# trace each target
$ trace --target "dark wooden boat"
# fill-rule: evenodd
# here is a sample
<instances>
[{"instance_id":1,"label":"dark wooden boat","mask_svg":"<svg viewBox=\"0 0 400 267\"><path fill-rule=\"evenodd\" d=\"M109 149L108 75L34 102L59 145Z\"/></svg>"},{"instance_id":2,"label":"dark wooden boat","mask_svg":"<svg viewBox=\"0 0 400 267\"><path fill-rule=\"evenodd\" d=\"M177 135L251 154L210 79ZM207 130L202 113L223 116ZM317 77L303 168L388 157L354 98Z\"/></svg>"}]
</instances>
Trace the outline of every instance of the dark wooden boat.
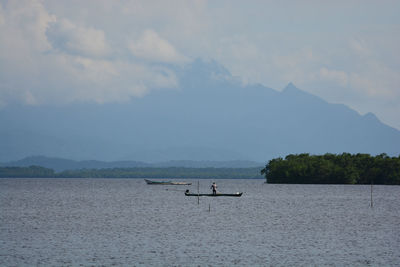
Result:
<instances>
[{"instance_id":1,"label":"dark wooden boat","mask_svg":"<svg viewBox=\"0 0 400 267\"><path fill-rule=\"evenodd\" d=\"M156 185L191 185L191 183L181 182L164 181L154 181L146 179L143 180L145 180L147 184Z\"/></svg>"},{"instance_id":2,"label":"dark wooden boat","mask_svg":"<svg viewBox=\"0 0 400 267\"><path fill-rule=\"evenodd\" d=\"M195 193L190 193L188 189L187 191L186 189L185 196L199 196L216 197L224 196L227 197L241 197L243 193L241 192L239 192L231 194L221 193L213 194Z\"/></svg>"}]
</instances>

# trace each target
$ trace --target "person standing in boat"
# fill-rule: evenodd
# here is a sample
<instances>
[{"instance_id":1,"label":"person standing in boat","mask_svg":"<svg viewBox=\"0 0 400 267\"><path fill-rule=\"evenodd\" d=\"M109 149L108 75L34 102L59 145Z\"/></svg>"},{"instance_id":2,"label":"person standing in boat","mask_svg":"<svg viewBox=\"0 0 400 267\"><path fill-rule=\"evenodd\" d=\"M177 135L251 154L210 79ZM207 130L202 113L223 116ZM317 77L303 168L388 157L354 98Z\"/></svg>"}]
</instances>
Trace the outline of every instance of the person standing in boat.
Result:
<instances>
[{"instance_id":1,"label":"person standing in boat","mask_svg":"<svg viewBox=\"0 0 400 267\"><path fill-rule=\"evenodd\" d=\"M215 182L213 182L211 186L211 188L213 192L214 195L218 194L217 193L217 186Z\"/></svg>"}]
</instances>

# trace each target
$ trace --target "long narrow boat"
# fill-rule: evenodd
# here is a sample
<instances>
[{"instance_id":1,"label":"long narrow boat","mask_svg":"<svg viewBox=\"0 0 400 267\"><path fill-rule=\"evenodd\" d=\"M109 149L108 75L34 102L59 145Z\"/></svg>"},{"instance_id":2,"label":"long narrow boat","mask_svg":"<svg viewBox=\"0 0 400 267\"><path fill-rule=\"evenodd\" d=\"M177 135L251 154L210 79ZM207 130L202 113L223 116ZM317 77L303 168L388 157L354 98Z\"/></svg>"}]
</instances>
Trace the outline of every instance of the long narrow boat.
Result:
<instances>
[{"instance_id":1,"label":"long narrow boat","mask_svg":"<svg viewBox=\"0 0 400 267\"><path fill-rule=\"evenodd\" d=\"M185 196L199 196L216 197L224 196L227 197L241 197L243 193L242 192L232 193L234 194L219 193L213 194L195 193L190 193L188 189L187 191L186 189Z\"/></svg>"},{"instance_id":2,"label":"long narrow boat","mask_svg":"<svg viewBox=\"0 0 400 267\"><path fill-rule=\"evenodd\" d=\"M180 182L164 181L154 181L146 179L143 180L145 180L147 184L156 185L191 185L191 183L184 182Z\"/></svg>"}]
</instances>

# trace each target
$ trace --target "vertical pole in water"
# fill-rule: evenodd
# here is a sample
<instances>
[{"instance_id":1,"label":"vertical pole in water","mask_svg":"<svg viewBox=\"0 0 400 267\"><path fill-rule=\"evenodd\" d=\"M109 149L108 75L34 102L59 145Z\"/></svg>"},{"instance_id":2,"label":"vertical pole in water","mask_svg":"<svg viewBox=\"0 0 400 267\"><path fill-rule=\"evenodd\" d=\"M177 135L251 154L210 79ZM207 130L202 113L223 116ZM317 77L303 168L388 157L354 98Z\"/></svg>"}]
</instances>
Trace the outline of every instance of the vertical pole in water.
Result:
<instances>
[{"instance_id":1,"label":"vertical pole in water","mask_svg":"<svg viewBox=\"0 0 400 267\"><path fill-rule=\"evenodd\" d=\"M373 205L373 183L371 179L371 190L369 191L371 191L370 195L371 193L370 200L370 205L372 209Z\"/></svg>"},{"instance_id":2,"label":"vertical pole in water","mask_svg":"<svg viewBox=\"0 0 400 267\"><path fill-rule=\"evenodd\" d=\"M210 207L210 203L209 205L209 211L208 209L209 213L211 208Z\"/></svg>"},{"instance_id":3,"label":"vertical pole in water","mask_svg":"<svg viewBox=\"0 0 400 267\"><path fill-rule=\"evenodd\" d=\"M198 206L199 204L199 180L198 182Z\"/></svg>"}]
</instances>

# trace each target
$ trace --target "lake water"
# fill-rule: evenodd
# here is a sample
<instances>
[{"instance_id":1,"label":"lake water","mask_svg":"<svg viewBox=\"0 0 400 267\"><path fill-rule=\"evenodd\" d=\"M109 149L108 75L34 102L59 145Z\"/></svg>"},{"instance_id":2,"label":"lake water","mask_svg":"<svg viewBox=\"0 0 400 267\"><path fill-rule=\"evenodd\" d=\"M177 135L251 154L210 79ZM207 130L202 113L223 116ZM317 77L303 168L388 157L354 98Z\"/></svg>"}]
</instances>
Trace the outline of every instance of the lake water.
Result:
<instances>
[{"instance_id":1,"label":"lake water","mask_svg":"<svg viewBox=\"0 0 400 267\"><path fill-rule=\"evenodd\" d=\"M187 188L197 193L197 180L185 180L193 182L193 186L172 186L146 185L143 179L0 179L0 266L15 266L49 265L58 266L114 266L229 266L233 265L256 266L321 266L325 265L342 266L400 266L400 186L373 186L374 208L370 208L370 186L350 185L278 185L264 184L262 180L216 180L219 191L228 193L243 191L243 196L239 198L213 198L201 197L199 205L196 197L186 197L183 191ZM211 180L200 180L200 192L210 192Z\"/></svg>"}]
</instances>

